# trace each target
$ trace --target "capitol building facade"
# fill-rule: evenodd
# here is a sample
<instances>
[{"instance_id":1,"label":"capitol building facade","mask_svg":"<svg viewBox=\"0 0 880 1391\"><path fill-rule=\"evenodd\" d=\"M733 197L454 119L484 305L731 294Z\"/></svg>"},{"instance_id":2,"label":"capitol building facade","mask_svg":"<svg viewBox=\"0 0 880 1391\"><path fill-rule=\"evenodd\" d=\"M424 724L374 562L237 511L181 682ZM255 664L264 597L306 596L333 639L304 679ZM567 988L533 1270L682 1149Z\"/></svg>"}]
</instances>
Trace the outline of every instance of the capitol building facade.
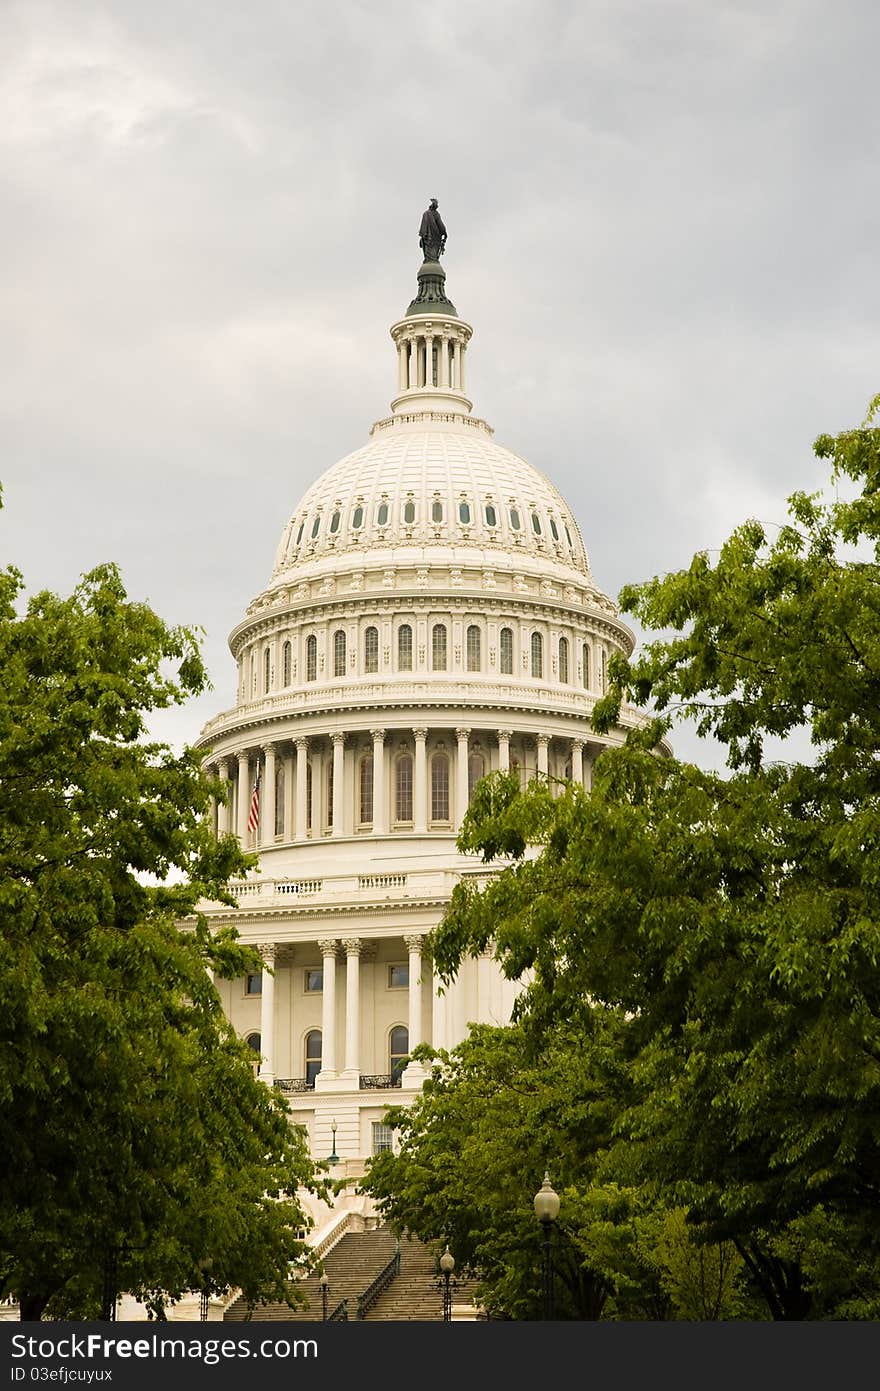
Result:
<instances>
[{"instance_id":1,"label":"capitol building facade","mask_svg":"<svg viewBox=\"0 0 880 1391\"><path fill-rule=\"evenodd\" d=\"M259 870L232 886L239 908L211 907L212 925L233 919L244 942L259 947L267 970L243 980L217 982L225 1009L236 1030L253 1046L260 1077L281 1090L317 1157L334 1157L337 1175L362 1173L365 1158L391 1144L385 1109L415 1096L425 1072L407 1057L420 1042L449 1049L465 1037L471 1022L507 1023L516 992L489 956L468 962L450 987L439 990L423 947L459 880L493 872L456 849L456 836L475 783L492 769L589 785L595 756L643 716L625 709L617 732L599 737L589 722L612 652L631 653L634 637L594 581L577 521L548 477L498 443L466 393L471 329L448 299L440 261L426 261L418 271L418 295L391 328L396 386L390 414L374 423L367 442L324 472L297 504L281 537L269 581L229 637L239 676L236 706L207 722L198 742L209 768L228 783L228 801L217 807L217 832L235 832L259 857Z\"/></svg>"}]
</instances>

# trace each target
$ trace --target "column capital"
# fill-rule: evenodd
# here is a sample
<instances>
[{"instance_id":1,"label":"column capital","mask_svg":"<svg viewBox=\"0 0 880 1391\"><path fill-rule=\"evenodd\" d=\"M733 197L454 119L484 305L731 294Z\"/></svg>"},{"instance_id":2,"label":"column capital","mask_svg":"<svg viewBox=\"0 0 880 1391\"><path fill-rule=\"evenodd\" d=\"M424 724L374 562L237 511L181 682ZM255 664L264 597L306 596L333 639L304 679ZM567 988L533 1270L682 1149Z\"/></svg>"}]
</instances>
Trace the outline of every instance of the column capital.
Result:
<instances>
[{"instance_id":1,"label":"column capital","mask_svg":"<svg viewBox=\"0 0 880 1391\"><path fill-rule=\"evenodd\" d=\"M535 735L537 746L546 748L549 744L551 736L544 734Z\"/></svg>"},{"instance_id":2,"label":"column capital","mask_svg":"<svg viewBox=\"0 0 880 1391\"><path fill-rule=\"evenodd\" d=\"M457 728L455 732L456 736L459 741L464 741L469 739L471 732L470 728Z\"/></svg>"},{"instance_id":3,"label":"column capital","mask_svg":"<svg viewBox=\"0 0 880 1391\"><path fill-rule=\"evenodd\" d=\"M424 944L425 939L423 934L406 934L403 939L406 946L409 952L421 954Z\"/></svg>"},{"instance_id":4,"label":"column capital","mask_svg":"<svg viewBox=\"0 0 880 1391\"><path fill-rule=\"evenodd\" d=\"M265 964L270 967L273 966L276 958L277 948L275 942L266 942L257 944L257 948Z\"/></svg>"},{"instance_id":5,"label":"column capital","mask_svg":"<svg viewBox=\"0 0 880 1391\"><path fill-rule=\"evenodd\" d=\"M262 745L262 752L265 758L271 755L273 758L276 754L278 749L278 741L268 741Z\"/></svg>"},{"instance_id":6,"label":"column capital","mask_svg":"<svg viewBox=\"0 0 880 1391\"><path fill-rule=\"evenodd\" d=\"M509 741L513 736L513 729L497 729L497 737L501 740L505 740Z\"/></svg>"},{"instance_id":7,"label":"column capital","mask_svg":"<svg viewBox=\"0 0 880 1391\"><path fill-rule=\"evenodd\" d=\"M586 741L579 738L572 738L572 750L579 750L583 751L586 746Z\"/></svg>"},{"instance_id":8,"label":"column capital","mask_svg":"<svg viewBox=\"0 0 880 1391\"><path fill-rule=\"evenodd\" d=\"M413 736L416 741L422 741L426 740L428 733L427 728L421 727L417 728L413 728Z\"/></svg>"},{"instance_id":9,"label":"column capital","mask_svg":"<svg viewBox=\"0 0 880 1391\"><path fill-rule=\"evenodd\" d=\"M384 742L386 735L386 730L382 727L377 729L372 729L370 733L374 743L379 742Z\"/></svg>"},{"instance_id":10,"label":"column capital","mask_svg":"<svg viewBox=\"0 0 880 1391\"><path fill-rule=\"evenodd\" d=\"M217 768L217 775L223 779L228 779L229 760L225 757L218 759Z\"/></svg>"},{"instance_id":11,"label":"column capital","mask_svg":"<svg viewBox=\"0 0 880 1391\"><path fill-rule=\"evenodd\" d=\"M331 956L335 958L338 945L338 940L334 938L330 939L318 939L317 945L323 957Z\"/></svg>"},{"instance_id":12,"label":"column capital","mask_svg":"<svg viewBox=\"0 0 880 1391\"><path fill-rule=\"evenodd\" d=\"M345 731L336 731L331 734L331 742L335 745L344 744L346 736Z\"/></svg>"},{"instance_id":13,"label":"column capital","mask_svg":"<svg viewBox=\"0 0 880 1391\"><path fill-rule=\"evenodd\" d=\"M342 943L347 957L360 956L362 952L363 946L362 939L356 937L343 939Z\"/></svg>"},{"instance_id":14,"label":"column capital","mask_svg":"<svg viewBox=\"0 0 880 1391\"><path fill-rule=\"evenodd\" d=\"M307 751L308 747L308 740L307 736L298 736L294 741L297 751Z\"/></svg>"}]
</instances>

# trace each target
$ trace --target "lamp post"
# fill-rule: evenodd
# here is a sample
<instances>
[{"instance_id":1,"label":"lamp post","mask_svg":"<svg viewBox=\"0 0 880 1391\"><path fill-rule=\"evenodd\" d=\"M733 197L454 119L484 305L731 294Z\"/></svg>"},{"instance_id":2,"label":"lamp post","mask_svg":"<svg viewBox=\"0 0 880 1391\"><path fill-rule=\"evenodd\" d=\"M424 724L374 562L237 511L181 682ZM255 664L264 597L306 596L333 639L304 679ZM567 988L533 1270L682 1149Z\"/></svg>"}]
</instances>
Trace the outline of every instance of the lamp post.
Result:
<instances>
[{"instance_id":1,"label":"lamp post","mask_svg":"<svg viewBox=\"0 0 880 1391\"><path fill-rule=\"evenodd\" d=\"M455 1266L455 1260L447 1245L439 1260L442 1281L443 1309L443 1321L451 1321L452 1301L451 1291L452 1287L452 1276Z\"/></svg>"},{"instance_id":2,"label":"lamp post","mask_svg":"<svg viewBox=\"0 0 880 1391\"><path fill-rule=\"evenodd\" d=\"M560 1200L550 1183L549 1172L545 1171L544 1180L534 1199L534 1209L543 1231L542 1261L543 1291L543 1316L545 1320L552 1320L554 1316L553 1267L552 1258L552 1230L559 1212Z\"/></svg>"},{"instance_id":3,"label":"lamp post","mask_svg":"<svg viewBox=\"0 0 880 1391\"><path fill-rule=\"evenodd\" d=\"M334 1164L339 1161L339 1157L336 1152L336 1141L337 1123L334 1117L331 1121L332 1145L332 1152L330 1156L328 1156L328 1163Z\"/></svg>"},{"instance_id":4,"label":"lamp post","mask_svg":"<svg viewBox=\"0 0 880 1391\"><path fill-rule=\"evenodd\" d=\"M328 1317L328 1308L329 1282L325 1274L320 1281L320 1287L322 1299L322 1321L327 1321Z\"/></svg>"},{"instance_id":5,"label":"lamp post","mask_svg":"<svg viewBox=\"0 0 880 1391\"><path fill-rule=\"evenodd\" d=\"M211 1269L212 1269L212 1261L209 1256L199 1262L199 1267L202 1278L202 1290L200 1296L200 1321L208 1321L209 1315L209 1291L208 1287Z\"/></svg>"}]
</instances>

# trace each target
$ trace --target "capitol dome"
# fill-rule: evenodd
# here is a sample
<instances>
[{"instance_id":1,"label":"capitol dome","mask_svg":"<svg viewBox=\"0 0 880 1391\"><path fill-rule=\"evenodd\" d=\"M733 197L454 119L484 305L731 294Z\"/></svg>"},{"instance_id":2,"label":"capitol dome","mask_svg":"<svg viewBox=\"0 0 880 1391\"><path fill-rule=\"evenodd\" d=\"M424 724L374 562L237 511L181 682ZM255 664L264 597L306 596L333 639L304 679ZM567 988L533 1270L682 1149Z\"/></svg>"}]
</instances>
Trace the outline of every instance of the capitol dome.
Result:
<instances>
[{"instance_id":1,"label":"capitol dome","mask_svg":"<svg viewBox=\"0 0 880 1391\"><path fill-rule=\"evenodd\" d=\"M258 945L268 968L260 976L218 985L229 1018L254 1049L260 1076L283 1092L317 1155L338 1151L339 1175L357 1176L366 1157L392 1142L384 1119L387 1105L415 1094L425 1073L408 1055L422 1042L449 1049L463 1039L471 1022L507 1022L517 991L489 956L465 964L455 983L440 993L423 946L461 878L484 879L495 871L458 852L456 838L476 781L493 770L589 788L594 758L644 717L624 708L619 729L597 735L589 717L604 688L610 655L632 652L633 636L593 579L577 519L550 480L518 455L498 444L466 393L466 359L472 331L446 296L444 270L427 260L418 272L418 294L390 331L397 358L391 413L374 423L367 442L322 473L295 508L280 540L268 582L229 637L239 676L236 705L208 722L199 740L206 762L228 789L216 809L216 833L234 833L259 855L259 869L233 888L239 909L212 908L213 924L233 918L244 941Z\"/></svg>"}]
</instances>

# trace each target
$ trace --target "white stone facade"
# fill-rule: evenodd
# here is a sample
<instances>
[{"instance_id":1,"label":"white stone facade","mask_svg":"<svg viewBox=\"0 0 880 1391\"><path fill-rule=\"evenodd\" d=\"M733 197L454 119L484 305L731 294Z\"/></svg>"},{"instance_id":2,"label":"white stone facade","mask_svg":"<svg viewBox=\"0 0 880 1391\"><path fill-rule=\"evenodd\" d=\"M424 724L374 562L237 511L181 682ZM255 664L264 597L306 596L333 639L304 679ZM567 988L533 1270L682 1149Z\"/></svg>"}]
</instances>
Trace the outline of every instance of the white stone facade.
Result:
<instances>
[{"instance_id":1,"label":"white stone facade","mask_svg":"<svg viewBox=\"0 0 880 1391\"><path fill-rule=\"evenodd\" d=\"M633 636L593 581L578 524L552 484L520 457L498 446L464 394L465 353L473 330L458 317L411 313L390 330L397 349L397 392L390 417L374 424L369 443L330 468L307 492L284 530L269 584L231 634L230 647L239 669L238 704L206 724L200 740L208 764L229 783L229 802L216 808L216 829L233 831L260 854L260 871L234 888L240 907L233 917L244 941L258 945L274 972L254 981L220 982L223 1003L237 1030L259 1047L261 1077L282 1089L318 1156L336 1155L350 1174L388 1137L381 1128L386 1107L413 1095L423 1080L419 1066L399 1062L419 1041L450 1048L465 1036L470 1021L507 1022L516 992L489 958L468 963L449 991L438 993L422 949L423 937L438 923L457 878L490 872L455 850L455 839L475 780L495 768L589 784L593 761L606 741L591 730L590 715L613 651L631 652ZM260 825L249 830L253 788L260 773ZM626 710L623 725L643 718ZM234 910L216 909L217 923Z\"/></svg>"}]
</instances>

